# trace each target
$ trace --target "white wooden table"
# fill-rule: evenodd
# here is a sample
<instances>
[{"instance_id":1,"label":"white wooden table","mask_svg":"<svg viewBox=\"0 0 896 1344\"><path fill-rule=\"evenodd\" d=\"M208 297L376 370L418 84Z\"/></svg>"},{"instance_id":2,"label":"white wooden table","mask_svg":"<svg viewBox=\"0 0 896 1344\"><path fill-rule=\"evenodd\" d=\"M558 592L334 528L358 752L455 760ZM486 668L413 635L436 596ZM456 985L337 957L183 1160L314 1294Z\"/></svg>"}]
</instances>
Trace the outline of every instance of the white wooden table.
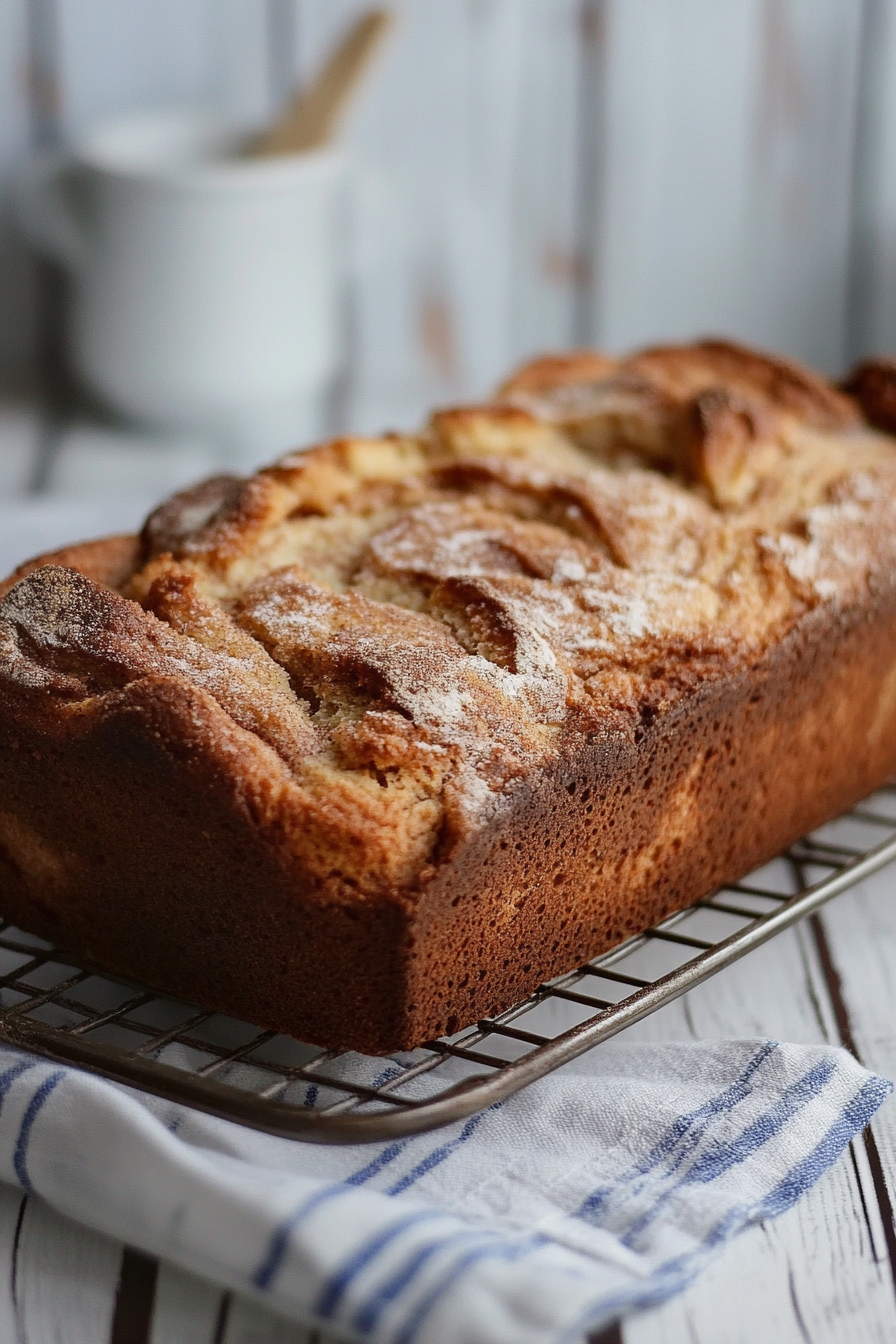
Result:
<instances>
[{"instance_id":1,"label":"white wooden table","mask_svg":"<svg viewBox=\"0 0 896 1344\"><path fill-rule=\"evenodd\" d=\"M604 1332L601 1344L870 1344L896 1341L896 1103L889 1103L840 1162L787 1215L745 1233L687 1292L664 1306ZM16 1190L0 1186L0 1341L21 1344L307 1344L316 1336L167 1265L162 1265L69 1222ZM841 1043L882 1074L896 1078L896 866L832 903L821 916L787 933L630 1031L653 1040L756 1036ZM176 452L87 426L50 435L28 408L0 407L0 569L49 544L77 539L86 507L96 532L135 525L152 499L213 467L213 453L199 444ZM49 482L50 490L28 493L34 481Z\"/></svg>"}]
</instances>

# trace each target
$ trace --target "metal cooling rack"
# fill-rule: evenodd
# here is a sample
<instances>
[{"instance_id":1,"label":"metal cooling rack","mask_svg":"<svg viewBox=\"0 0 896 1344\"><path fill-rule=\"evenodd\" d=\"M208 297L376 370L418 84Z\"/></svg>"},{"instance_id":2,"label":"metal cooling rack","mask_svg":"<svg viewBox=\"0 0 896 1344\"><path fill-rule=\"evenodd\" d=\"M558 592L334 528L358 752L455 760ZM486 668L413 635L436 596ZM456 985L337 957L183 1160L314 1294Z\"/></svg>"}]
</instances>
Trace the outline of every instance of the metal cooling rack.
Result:
<instances>
[{"instance_id":1,"label":"metal cooling rack","mask_svg":"<svg viewBox=\"0 0 896 1344\"><path fill-rule=\"evenodd\" d=\"M673 1000L896 858L896 784L890 784L840 818L797 842L785 854L744 881L732 884L572 972L539 987L530 998L495 1017L415 1051L385 1060L323 1050L169 998L137 983L111 976L8 924L0 924L0 1041L267 1132L318 1142L351 1143L386 1139L431 1129L468 1116L504 1098Z\"/></svg>"}]
</instances>

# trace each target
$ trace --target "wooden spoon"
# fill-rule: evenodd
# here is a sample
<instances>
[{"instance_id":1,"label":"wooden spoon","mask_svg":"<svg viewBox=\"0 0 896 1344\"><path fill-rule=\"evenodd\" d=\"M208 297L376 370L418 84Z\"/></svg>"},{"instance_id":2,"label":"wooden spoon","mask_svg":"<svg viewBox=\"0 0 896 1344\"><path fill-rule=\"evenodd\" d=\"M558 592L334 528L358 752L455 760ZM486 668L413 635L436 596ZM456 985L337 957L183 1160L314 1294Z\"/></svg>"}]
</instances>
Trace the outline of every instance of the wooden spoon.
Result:
<instances>
[{"instance_id":1,"label":"wooden spoon","mask_svg":"<svg viewBox=\"0 0 896 1344\"><path fill-rule=\"evenodd\" d=\"M372 10L360 16L336 47L308 86L298 92L291 100L282 116L271 126L256 136L242 151L246 157L269 157L301 153L321 147L333 138L337 123L356 89L374 54L392 23L392 14L385 10Z\"/></svg>"}]
</instances>

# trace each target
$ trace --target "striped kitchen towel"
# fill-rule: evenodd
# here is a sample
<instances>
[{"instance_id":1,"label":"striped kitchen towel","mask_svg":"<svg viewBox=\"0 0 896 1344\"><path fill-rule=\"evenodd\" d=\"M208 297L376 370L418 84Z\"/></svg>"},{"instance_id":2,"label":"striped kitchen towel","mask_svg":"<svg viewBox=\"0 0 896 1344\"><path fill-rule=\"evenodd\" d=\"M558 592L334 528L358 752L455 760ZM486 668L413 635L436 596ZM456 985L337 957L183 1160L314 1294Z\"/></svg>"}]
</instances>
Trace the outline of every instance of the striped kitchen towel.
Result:
<instances>
[{"instance_id":1,"label":"striped kitchen towel","mask_svg":"<svg viewBox=\"0 0 896 1344\"><path fill-rule=\"evenodd\" d=\"M254 1295L286 1316L358 1340L389 1344L577 1344L588 1332L635 1308L659 1302L683 1288L743 1227L788 1209L838 1157L888 1095L891 1085L838 1049L749 1040L662 1045L609 1043L492 1109L438 1132L376 1146L333 1148L271 1138L12 1051L0 1050L0 1178L34 1192L63 1214L229 1287ZM357 1069L400 1069L407 1060L355 1062Z\"/></svg>"}]
</instances>

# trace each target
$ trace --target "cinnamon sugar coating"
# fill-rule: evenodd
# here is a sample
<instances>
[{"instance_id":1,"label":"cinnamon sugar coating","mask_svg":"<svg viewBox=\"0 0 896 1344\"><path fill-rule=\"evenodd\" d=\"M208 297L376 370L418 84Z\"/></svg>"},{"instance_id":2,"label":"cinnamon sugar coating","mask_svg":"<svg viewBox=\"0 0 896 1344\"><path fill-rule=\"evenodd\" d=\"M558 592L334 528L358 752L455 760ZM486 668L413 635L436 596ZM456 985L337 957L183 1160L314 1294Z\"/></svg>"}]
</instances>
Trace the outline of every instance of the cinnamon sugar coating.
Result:
<instances>
[{"instance_id":1,"label":"cinnamon sugar coating","mask_svg":"<svg viewBox=\"0 0 896 1344\"><path fill-rule=\"evenodd\" d=\"M343 440L282 459L247 480L221 476L172 498L148 519L137 549L129 539L71 549L17 572L0 603L0 713L7 784L0 805L0 871L7 913L112 967L327 1044L382 1050L408 1046L505 1005L527 989L750 867L896 768L896 441L870 424L859 402L798 365L715 340L616 359L588 352L537 360L509 379L493 404L438 412L420 434ZM199 984L186 985L177 939L202 939L210 968ZM114 782L141 797L142 826L109 799ZM78 836L78 816L106 836L106 857ZM50 759L42 801L27 753ZM313 961L342 991L306 988ZM181 859L178 875L160 855L163 826ZM139 886L129 925L114 907ZM261 969L273 957L287 967L275 981ZM151 948L131 942L152 919ZM825 725L839 718L839 742L825 742Z\"/></svg>"}]
</instances>

